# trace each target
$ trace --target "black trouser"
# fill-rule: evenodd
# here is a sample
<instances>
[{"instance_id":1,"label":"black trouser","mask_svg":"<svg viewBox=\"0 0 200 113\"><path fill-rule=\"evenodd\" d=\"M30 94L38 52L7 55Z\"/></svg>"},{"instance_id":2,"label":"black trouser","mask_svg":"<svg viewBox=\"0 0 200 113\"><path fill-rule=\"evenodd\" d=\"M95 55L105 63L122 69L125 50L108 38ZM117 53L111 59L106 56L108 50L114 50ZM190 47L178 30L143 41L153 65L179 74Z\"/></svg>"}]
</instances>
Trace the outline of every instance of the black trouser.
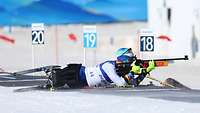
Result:
<instances>
[{"instance_id":1,"label":"black trouser","mask_svg":"<svg viewBox=\"0 0 200 113\"><path fill-rule=\"evenodd\" d=\"M65 68L56 70L56 72L54 76L53 77L53 86L56 87L61 87L65 85L66 84L71 88L76 88L80 87L79 72L80 72L81 64L68 64L66 68L65 66Z\"/></svg>"}]
</instances>

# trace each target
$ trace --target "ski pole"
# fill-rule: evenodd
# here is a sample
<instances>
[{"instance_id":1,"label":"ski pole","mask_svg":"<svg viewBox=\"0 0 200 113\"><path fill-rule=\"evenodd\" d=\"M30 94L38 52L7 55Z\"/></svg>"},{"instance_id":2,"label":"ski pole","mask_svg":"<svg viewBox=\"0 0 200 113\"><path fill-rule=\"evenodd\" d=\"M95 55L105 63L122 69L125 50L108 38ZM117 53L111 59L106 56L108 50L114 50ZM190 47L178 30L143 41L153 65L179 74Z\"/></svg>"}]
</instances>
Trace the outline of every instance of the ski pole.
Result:
<instances>
[{"instance_id":1,"label":"ski pole","mask_svg":"<svg viewBox=\"0 0 200 113\"><path fill-rule=\"evenodd\" d=\"M149 73L146 77L150 79L158 82L162 85L167 86L172 88L176 88L176 87L172 85L162 81L150 76L150 75Z\"/></svg>"}]
</instances>

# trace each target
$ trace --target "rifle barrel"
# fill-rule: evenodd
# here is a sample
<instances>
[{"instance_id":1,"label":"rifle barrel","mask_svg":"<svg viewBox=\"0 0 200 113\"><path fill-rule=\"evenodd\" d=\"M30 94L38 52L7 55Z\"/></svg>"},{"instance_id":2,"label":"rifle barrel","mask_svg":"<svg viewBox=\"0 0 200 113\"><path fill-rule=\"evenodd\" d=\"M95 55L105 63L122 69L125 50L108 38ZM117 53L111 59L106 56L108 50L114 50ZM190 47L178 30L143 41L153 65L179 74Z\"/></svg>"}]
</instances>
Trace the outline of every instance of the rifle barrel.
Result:
<instances>
[{"instance_id":1,"label":"rifle barrel","mask_svg":"<svg viewBox=\"0 0 200 113\"><path fill-rule=\"evenodd\" d=\"M188 55L186 55L182 58L172 58L166 59L168 58L164 59L153 59L149 60L137 59L136 62L138 61L138 63L146 63L152 60L155 61L167 61L180 60L189 60ZM130 64L133 62L128 62L126 63L117 63L120 64Z\"/></svg>"},{"instance_id":2,"label":"rifle barrel","mask_svg":"<svg viewBox=\"0 0 200 113\"><path fill-rule=\"evenodd\" d=\"M165 61L178 60L189 60L188 56L186 55L182 58L175 58L163 59L151 59L154 61ZM146 61L152 61L150 60L141 60L145 62Z\"/></svg>"}]
</instances>

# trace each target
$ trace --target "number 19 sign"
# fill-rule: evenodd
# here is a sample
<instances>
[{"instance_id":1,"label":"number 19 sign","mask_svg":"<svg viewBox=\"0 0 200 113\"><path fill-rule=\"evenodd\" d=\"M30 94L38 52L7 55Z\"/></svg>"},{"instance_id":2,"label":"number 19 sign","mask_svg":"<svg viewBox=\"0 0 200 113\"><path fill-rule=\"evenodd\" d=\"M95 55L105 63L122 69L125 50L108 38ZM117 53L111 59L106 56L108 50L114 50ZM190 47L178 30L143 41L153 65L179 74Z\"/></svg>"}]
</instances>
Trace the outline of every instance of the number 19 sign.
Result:
<instances>
[{"instance_id":1,"label":"number 19 sign","mask_svg":"<svg viewBox=\"0 0 200 113\"><path fill-rule=\"evenodd\" d=\"M96 48L97 43L97 39L96 26L84 26L84 32L83 36L84 40L84 48Z\"/></svg>"},{"instance_id":2,"label":"number 19 sign","mask_svg":"<svg viewBox=\"0 0 200 113\"><path fill-rule=\"evenodd\" d=\"M150 30L145 30L147 29L143 30L145 29L141 30L140 31L140 51L143 52L152 51L153 53L154 49L154 35L152 31Z\"/></svg>"}]
</instances>

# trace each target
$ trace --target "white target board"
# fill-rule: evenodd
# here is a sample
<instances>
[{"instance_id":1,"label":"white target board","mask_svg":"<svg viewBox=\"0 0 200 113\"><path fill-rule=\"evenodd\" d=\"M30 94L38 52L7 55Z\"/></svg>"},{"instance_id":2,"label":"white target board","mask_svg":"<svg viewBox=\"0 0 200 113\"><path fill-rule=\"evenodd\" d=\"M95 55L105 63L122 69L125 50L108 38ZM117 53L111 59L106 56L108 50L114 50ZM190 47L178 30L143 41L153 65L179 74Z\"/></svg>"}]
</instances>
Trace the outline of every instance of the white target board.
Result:
<instances>
[{"instance_id":1,"label":"white target board","mask_svg":"<svg viewBox=\"0 0 200 113\"><path fill-rule=\"evenodd\" d=\"M44 24L42 23L32 23L32 43L33 45L40 44L44 44Z\"/></svg>"},{"instance_id":2,"label":"white target board","mask_svg":"<svg viewBox=\"0 0 200 113\"><path fill-rule=\"evenodd\" d=\"M140 30L139 31L139 56L141 59L145 59L154 58L155 56L156 47L154 46L156 45L155 42L156 41L155 38L155 33L150 29L142 29Z\"/></svg>"},{"instance_id":3,"label":"white target board","mask_svg":"<svg viewBox=\"0 0 200 113\"><path fill-rule=\"evenodd\" d=\"M83 36L84 40L83 38L84 42L83 46L84 44L84 48L96 48L97 46L97 37L96 26L84 26Z\"/></svg>"},{"instance_id":4,"label":"white target board","mask_svg":"<svg viewBox=\"0 0 200 113\"><path fill-rule=\"evenodd\" d=\"M141 29L139 33L140 43L140 52L153 52L154 50L154 39L155 37L153 31L149 29L142 29L142 31Z\"/></svg>"}]
</instances>

